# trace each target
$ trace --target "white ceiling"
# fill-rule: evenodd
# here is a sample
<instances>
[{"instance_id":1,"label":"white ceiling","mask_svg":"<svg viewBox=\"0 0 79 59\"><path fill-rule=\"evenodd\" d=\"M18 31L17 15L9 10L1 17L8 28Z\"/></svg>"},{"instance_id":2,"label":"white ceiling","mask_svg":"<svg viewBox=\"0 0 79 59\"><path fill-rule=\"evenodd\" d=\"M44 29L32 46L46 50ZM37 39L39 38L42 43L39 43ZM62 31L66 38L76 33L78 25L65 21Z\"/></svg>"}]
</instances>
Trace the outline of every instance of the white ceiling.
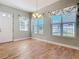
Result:
<instances>
[{"instance_id":1,"label":"white ceiling","mask_svg":"<svg viewBox=\"0 0 79 59\"><path fill-rule=\"evenodd\" d=\"M0 0L0 3L5 5L9 5L8 6L16 8L27 11L32 12L36 10L36 0ZM55 2L59 0L38 0L38 9L42 8L48 5L55 3Z\"/></svg>"}]
</instances>

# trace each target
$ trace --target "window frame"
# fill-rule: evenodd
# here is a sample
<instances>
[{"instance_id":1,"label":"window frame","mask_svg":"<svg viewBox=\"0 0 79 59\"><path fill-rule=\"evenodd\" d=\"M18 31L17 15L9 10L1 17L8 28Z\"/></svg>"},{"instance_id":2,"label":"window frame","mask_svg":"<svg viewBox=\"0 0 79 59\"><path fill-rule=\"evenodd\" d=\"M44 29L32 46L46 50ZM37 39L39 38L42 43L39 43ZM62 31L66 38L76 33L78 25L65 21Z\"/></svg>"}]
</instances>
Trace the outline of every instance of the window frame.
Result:
<instances>
[{"instance_id":1,"label":"window frame","mask_svg":"<svg viewBox=\"0 0 79 59\"><path fill-rule=\"evenodd\" d=\"M53 35L53 31L52 31L51 31L53 36L57 36L58 37L62 36L61 29L62 24L61 26L62 22L62 16L60 15L53 15L50 17L56 16L60 16L61 17L60 22L54 23L53 24L53 19L51 17L51 23L52 21L51 26L52 26L51 29L53 30L53 25L56 24L60 24L60 35Z\"/></svg>"},{"instance_id":2,"label":"window frame","mask_svg":"<svg viewBox=\"0 0 79 59\"><path fill-rule=\"evenodd\" d=\"M21 32L25 32L29 31L29 26L28 28L29 21L26 16L23 16L19 17L19 29ZM25 23L24 24L24 28L22 28L22 23L21 22Z\"/></svg>"},{"instance_id":3,"label":"window frame","mask_svg":"<svg viewBox=\"0 0 79 59\"><path fill-rule=\"evenodd\" d=\"M58 10L60 11L57 10L57 12L54 11L55 13L52 12L52 16L57 15L61 15L62 19L61 20L61 27L60 25L61 29L61 36L58 37L72 38L76 38L77 36L77 6L75 5L76 6L72 6L62 10ZM72 21L66 22L67 24L70 23L74 23L74 36L63 36L64 31L63 30L63 24L65 24L63 21L63 15L65 11L66 13L66 11L69 12L69 10L71 13L72 11L73 10L70 11L71 10L69 9L74 9L75 7L75 14L76 12L75 17L76 15L75 21ZM53 29L52 29L52 25L51 23L51 28L52 30L50 31L52 32ZM57 37L57 35L53 35L53 32L52 35ZM51 19L51 21L52 21L52 20ZM68 11L67 11L67 10L68 10Z\"/></svg>"},{"instance_id":4,"label":"window frame","mask_svg":"<svg viewBox=\"0 0 79 59\"><path fill-rule=\"evenodd\" d=\"M50 25L52 25L52 34L54 36L61 36L61 23L55 23ZM53 29L54 24L55 26L60 25L60 30L59 28L60 32L59 31L60 35L55 35L53 34L54 32L53 31L54 27Z\"/></svg>"},{"instance_id":5,"label":"window frame","mask_svg":"<svg viewBox=\"0 0 79 59\"><path fill-rule=\"evenodd\" d=\"M62 36L65 37L75 38L76 36L76 22L68 22L66 23L62 23L62 29L63 31ZM74 36L65 36L63 35L64 33L63 25L65 24L74 24ZM66 29L68 29L67 27Z\"/></svg>"},{"instance_id":6,"label":"window frame","mask_svg":"<svg viewBox=\"0 0 79 59\"><path fill-rule=\"evenodd\" d=\"M39 20L42 20L38 18L37 19L33 19L32 22L32 27L33 25L32 30L34 34L36 34L43 35L44 33L44 18L42 17L43 22L42 27L43 27L42 30L43 28L43 33L40 33L39 31L40 29L39 28ZM37 27L37 33L34 32L35 28L34 30L34 27ZM37 24L38 26L35 26L34 24L36 20L38 23Z\"/></svg>"}]
</instances>

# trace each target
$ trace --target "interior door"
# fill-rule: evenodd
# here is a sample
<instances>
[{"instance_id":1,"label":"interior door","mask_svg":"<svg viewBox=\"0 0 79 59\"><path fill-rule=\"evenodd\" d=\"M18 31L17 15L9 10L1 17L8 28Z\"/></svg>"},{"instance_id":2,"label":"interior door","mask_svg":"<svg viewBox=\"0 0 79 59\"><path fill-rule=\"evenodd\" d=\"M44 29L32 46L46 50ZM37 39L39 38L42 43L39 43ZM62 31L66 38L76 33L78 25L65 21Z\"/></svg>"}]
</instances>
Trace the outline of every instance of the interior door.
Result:
<instances>
[{"instance_id":1,"label":"interior door","mask_svg":"<svg viewBox=\"0 0 79 59\"><path fill-rule=\"evenodd\" d=\"M12 15L8 13L4 12L1 12L0 10L0 43L12 41Z\"/></svg>"}]
</instances>

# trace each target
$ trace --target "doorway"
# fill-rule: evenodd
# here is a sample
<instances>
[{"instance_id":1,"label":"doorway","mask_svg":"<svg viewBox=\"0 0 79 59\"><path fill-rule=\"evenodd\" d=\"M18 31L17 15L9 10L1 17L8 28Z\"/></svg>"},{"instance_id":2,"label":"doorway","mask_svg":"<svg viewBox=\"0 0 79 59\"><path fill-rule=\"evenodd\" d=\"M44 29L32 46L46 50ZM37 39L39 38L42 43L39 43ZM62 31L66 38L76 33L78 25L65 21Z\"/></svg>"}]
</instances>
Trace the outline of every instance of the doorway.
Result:
<instances>
[{"instance_id":1,"label":"doorway","mask_svg":"<svg viewBox=\"0 0 79 59\"><path fill-rule=\"evenodd\" d=\"M12 39L13 33L12 34L13 31L13 27L12 29L13 24L12 26L13 22L12 24L13 16L13 15L9 13L0 11L0 43L8 42L14 40Z\"/></svg>"}]
</instances>

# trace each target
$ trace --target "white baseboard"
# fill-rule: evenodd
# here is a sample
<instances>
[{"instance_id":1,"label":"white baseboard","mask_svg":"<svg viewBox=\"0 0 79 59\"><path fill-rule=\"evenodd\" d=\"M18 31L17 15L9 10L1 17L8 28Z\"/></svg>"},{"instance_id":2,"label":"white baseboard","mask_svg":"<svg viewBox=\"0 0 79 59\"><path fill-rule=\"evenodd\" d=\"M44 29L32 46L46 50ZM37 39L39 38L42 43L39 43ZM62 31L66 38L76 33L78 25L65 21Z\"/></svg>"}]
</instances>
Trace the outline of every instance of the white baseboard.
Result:
<instances>
[{"instance_id":1,"label":"white baseboard","mask_svg":"<svg viewBox=\"0 0 79 59\"><path fill-rule=\"evenodd\" d=\"M51 41L45 40L38 38L31 38L34 39L45 42L51 44L59 45L60 46L64 46L65 47L74 49L79 50L79 47L74 46L65 44L55 42Z\"/></svg>"},{"instance_id":2,"label":"white baseboard","mask_svg":"<svg viewBox=\"0 0 79 59\"><path fill-rule=\"evenodd\" d=\"M15 39L12 41L18 41L22 40L31 39L31 37L27 37L25 38L21 38Z\"/></svg>"}]
</instances>

